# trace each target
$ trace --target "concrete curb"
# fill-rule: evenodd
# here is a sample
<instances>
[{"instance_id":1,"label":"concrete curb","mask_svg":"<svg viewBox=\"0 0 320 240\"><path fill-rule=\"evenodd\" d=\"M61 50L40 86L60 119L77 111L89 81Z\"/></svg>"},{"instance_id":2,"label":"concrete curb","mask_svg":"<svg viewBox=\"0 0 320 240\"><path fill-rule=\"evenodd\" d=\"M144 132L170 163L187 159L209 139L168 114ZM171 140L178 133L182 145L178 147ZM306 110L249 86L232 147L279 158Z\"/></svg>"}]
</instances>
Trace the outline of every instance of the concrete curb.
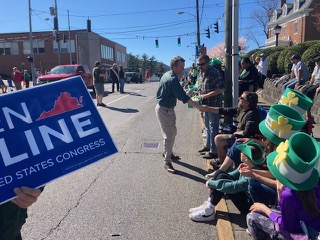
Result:
<instances>
[{"instance_id":1,"label":"concrete curb","mask_svg":"<svg viewBox=\"0 0 320 240\"><path fill-rule=\"evenodd\" d=\"M216 226L218 237L219 240L234 240L235 238L232 225L231 223L227 205L225 199L221 199L221 200L217 206L216 207L216 220L217 218Z\"/></svg>"}]
</instances>

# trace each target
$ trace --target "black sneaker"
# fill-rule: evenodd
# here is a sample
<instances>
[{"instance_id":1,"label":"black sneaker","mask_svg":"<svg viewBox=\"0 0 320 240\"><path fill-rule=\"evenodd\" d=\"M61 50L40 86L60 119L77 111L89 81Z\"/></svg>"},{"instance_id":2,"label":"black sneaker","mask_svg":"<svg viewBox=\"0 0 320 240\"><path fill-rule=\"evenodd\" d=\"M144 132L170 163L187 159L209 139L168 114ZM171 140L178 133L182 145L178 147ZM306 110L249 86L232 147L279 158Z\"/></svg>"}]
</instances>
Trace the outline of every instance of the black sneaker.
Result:
<instances>
[{"instance_id":1,"label":"black sneaker","mask_svg":"<svg viewBox=\"0 0 320 240\"><path fill-rule=\"evenodd\" d=\"M210 165L212 166L214 170L218 170L220 167L222 163L218 160L220 159L214 159L210 161Z\"/></svg>"},{"instance_id":2,"label":"black sneaker","mask_svg":"<svg viewBox=\"0 0 320 240\"><path fill-rule=\"evenodd\" d=\"M205 147L197 152L201 153L199 154L204 153L210 151L210 149Z\"/></svg>"},{"instance_id":3,"label":"black sneaker","mask_svg":"<svg viewBox=\"0 0 320 240\"><path fill-rule=\"evenodd\" d=\"M106 107L108 106L103 103L97 103L97 106Z\"/></svg>"},{"instance_id":4,"label":"black sneaker","mask_svg":"<svg viewBox=\"0 0 320 240\"><path fill-rule=\"evenodd\" d=\"M207 159L211 159L218 158L217 154L215 154L210 152L202 156L203 158Z\"/></svg>"}]
</instances>

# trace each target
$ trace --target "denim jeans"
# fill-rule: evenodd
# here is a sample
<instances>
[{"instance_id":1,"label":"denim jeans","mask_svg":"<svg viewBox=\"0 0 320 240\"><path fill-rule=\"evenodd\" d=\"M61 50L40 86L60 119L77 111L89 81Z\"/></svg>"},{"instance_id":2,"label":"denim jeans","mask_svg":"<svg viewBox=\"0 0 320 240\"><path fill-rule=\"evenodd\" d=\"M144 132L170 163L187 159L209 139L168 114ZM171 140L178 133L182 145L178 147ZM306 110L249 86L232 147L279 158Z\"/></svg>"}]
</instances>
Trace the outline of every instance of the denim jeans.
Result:
<instances>
[{"instance_id":1,"label":"denim jeans","mask_svg":"<svg viewBox=\"0 0 320 240\"><path fill-rule=\"evenodd\" d=\"M218 114L213 113L209 112L205 112L204 114L205 126L207 131L205 132L207 133L206 138L206 147L210 149L210 153L217 153L216 144L215 146L214 139L215 137L218 133L219 123L220 119L220 115Z\"/></svg>"},{"instance_id":2,"label":"denim jeans","mask_svg":"<svg viewBox=\"0 0 320 240\"><path fill-rule=\"evenodd\" d=\"M299 81L297 80L299 79L295 78L291 80L290 80L282 86L282 95L287 87L288 88L294 89L295 88L295 84ZM301 80L301 83L305 83L305 81Z\"/></svg>"},{"instance_id":3,"label":"denim jeans","mask_svg":"<svg viewBox=\"0 0 320 240\"><path fill-rule=\"evenodd\" d=\"M249 179L249 183L248 190L253 202L258 202L263 203L266 205L274 205L276 201L277 195L276 189L273 188L264 184L263 183L252 178L247 178Z\"/></svg>"},{"instance_id":4,"label":"denim jeans","mask_svg":"<svg viewBox=\"0 0 320 240\"><path fill-rule=\"evenodd\" d=\"M120 78L119 80L120 88L120 93L124 93L124 86L125 82L124 78Z\"/></svg>"}]
</instances>

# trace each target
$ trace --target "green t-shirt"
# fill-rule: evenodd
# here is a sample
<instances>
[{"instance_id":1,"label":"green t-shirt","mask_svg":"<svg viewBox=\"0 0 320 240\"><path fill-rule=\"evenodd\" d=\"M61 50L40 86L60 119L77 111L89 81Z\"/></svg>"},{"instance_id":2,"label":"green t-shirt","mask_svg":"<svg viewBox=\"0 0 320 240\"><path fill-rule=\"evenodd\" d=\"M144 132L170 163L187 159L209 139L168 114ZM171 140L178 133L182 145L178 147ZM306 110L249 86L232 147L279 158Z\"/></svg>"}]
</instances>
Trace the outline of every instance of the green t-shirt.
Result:
<instances>
[{"instance_id":1,"label":"green t-shirt","mask_svg":"<svg viewBox=\"0 0 320 240\"><path fill-rule=\"evenodd\" d=\"M23 209L19 207L15 204L11 202L7 202L5 203L0 205L0 240L14 240L20 235L20 231L27 218L27 209Z\"/></svg>"}]
</instances>

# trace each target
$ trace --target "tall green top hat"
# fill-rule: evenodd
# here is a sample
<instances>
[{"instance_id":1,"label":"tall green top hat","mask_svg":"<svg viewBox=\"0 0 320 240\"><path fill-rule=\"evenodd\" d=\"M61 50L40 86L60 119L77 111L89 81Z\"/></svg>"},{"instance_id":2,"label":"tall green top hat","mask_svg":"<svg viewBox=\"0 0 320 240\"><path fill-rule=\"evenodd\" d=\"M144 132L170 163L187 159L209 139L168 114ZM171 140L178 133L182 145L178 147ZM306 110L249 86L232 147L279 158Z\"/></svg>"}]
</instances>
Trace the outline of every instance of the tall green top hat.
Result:
<instances>
[{"instance_id":1,"label":"tall green top hat","mask_svg":"<svg viewBox=\"0 0 320 240\"><path fill-rule=\"evenodd\" d=\"M280 143L276 150L268 155L267 160L267 164L269 169L276 179L277 179L283 184L291 189L299 191L304 191L309 190L315 187L319 180L319 175L318 171L314 167L320 156L320 149L319 145L315 139L309 135L301 132L292 135L289 139L284 142Z\"/></svg>"},{"instance_id":2,"label":"tall green top hat","mask_svg":"<svg viewBox=\"0 0 320 240\"><path fill-rule=\"evenodd\" d=\"M284 92L279 101L280 104L283 104L293 108L297 110L302 115L312 106L313 102L309 97L305 95L298 91L288 88L286 88L285 92Z\"/></svg>"},{"instance_id":3,"label":"tall green top hat","mask_svg":"<svg viewBox=\"0 0 320 240\"><path fill-rule=\"evenodd\" d=\"M276 104L271 106L267 116L265 120L264 120L259 124L259 128L262 134L269 140L273 143L277 145L289 138L293 134L300 131L306 122L305 118L298 112L294 109L286 105Z\"/></svg>"}]
</instances>

